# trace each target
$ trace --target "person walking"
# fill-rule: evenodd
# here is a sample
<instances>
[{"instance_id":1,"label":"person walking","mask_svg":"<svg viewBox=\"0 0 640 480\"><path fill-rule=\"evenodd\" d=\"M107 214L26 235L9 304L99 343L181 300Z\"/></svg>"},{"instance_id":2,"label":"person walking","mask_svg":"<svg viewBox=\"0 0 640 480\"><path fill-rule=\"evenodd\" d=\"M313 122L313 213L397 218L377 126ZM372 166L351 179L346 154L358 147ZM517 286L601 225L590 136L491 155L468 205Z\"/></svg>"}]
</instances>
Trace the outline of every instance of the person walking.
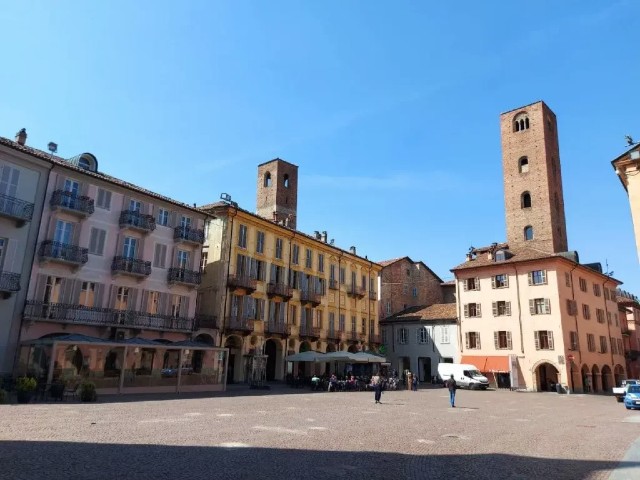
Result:
<instances>
[{"instance_id":1,"label":"person walking","mask_svg":"<svg viewBox=\"0 0 640 480\"><path fill-rule=\"evenodd\" d=\"M451 374L450 378L446 381L446 385L449 390L451 407L455 408L455 398L457 387L453 374Z\"/></svg>"},{"instance_id":2,"label":"person walking","mask_svg":"<svg viewBox=\"0 0 640 480\"><path fill-rule=\"evenodd\" d=\"M418 378L416 374L414 374L412 380L412 391L413 391L417 392L418 388Z\"/></svg>"},{"instance_id":3,"label":"person walking","mask_svg":"<svg viewBox=\"0 0 640 480\"><path fill-rule=\"evenodd\" d=\"M376 375L372 377L372 382L375 394L374 393L375 403L377 404L381 403L382 384L382 380L380 376Z\"/></svg>"}]
</instances>

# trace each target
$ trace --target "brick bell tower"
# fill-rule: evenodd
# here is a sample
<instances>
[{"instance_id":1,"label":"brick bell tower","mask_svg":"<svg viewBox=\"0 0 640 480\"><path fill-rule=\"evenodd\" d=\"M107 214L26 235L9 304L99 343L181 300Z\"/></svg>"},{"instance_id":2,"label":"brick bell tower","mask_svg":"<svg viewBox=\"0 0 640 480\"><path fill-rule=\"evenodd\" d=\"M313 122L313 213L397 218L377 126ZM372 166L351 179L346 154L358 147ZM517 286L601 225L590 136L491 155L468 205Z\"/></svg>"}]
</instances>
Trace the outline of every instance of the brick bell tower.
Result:
<instances>
[{"instance_id":1,"label":"brick bell tower","mask_svg":"<svg viewBox=\"0 0 640 480\"><path fill-rule=\"evenodd\" d=\"M287 226L296 230L297 211L298 167L279 158L269 161L258 165L257 192L257 214L267 219Z\"/></svg>"},{"instance_id":2,"label":"brick bell tower","mask_svg":"<svg viewBox=\"0 0 640 480\"><path fill-rule=\"evenodd\" d=\"M551 253L563 252L568 250L559 150L556 116L544 102L541 101L506 112L500 115L507 242L511 248L530 246Z\"/></svg>"}]
</instances>

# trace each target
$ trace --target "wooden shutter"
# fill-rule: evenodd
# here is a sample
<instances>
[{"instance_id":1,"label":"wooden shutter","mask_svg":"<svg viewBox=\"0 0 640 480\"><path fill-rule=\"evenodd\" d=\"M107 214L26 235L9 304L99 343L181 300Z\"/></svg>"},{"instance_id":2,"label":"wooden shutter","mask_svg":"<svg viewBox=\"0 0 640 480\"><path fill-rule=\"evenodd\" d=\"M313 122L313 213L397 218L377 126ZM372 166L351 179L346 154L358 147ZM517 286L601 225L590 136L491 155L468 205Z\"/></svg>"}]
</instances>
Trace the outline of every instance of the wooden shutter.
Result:
<instances>
[{"instance_id":1,"label":"wooden shutter","mask_svg":"<svg viewBox=\"0 0 640 480\"><path fill-rule=\"evenodd\" d=\"M148 305L149 301L149 291L145 289L142 292L141 297L141 301L140 312L149 313L149 309Z\"/></svg>"},{"instance_id":2,"label":"wooden shutter","mask_svg":"<svg viewBox=\"0 0 640 480\"><path fill-rule=\"evenodd\" d=\"M169 294L163 292L158 294L158 314L162 315L166 315L168 310L168 300Z\"/></svg>"},{"instance_id":3,"label":"wooden shutter","mask_svg":"<svg viewBox=\"0 0 640 480\"><path fill-rule=\"evenodd\" d=\"M78 279L76 280L75 280L73 284L71 297L69 303L76 305L80 304L79 303L82 287L83 281Z\"/></svg>"},{"instance_id":4,"label":"wooden shutter","mask_svg":"<svg viewBox=\"0 0 640 480\"><path fill-rule=\"evenodd\" d=\"M493 317L498 316L498 306L497 302L492 302L492 307Z\"/></svg>"},{"instance_id":5,"label":"wooden shutter","mask_svg":"<svg viewBox=\"0 0 640 480\"><path fill-rule=\"evenodd\" d=\"M550 302L550 298L549 300L548 298L544 300L545 312L546 314L550 314L551 313Z\"/></svg>"},{"instance_id":6,"label":"wooden shutter","mask_svg":"<svg viewBox=\"0 0 640 480\"><path fill-rule=\"evenodd\" d=\"M105 199L105 195L106 191L102 188L98 188L97 196L96 201L96 205L99 207L104 207Z\"/></svg>"},{"instance_id":7,"label":"wooden shutter","mask_svg":"<svg viewBox=\"0 0 640 480\"><path fill-rule=\"evenodd\" d=\"M509 316L511 315L511 303L512 302L508 301L506 302L505 303L505 314Z\"/></svg>"},{"instance_id":8,"label":"wooden shutter","mask_svg":"<svg viewBox=\"0 0 640 480\"><path fill-rule=\"evenodd\" d=\"M48 279L48 275L43 274L39 274L37 278L35 296L35 301L44 301L45 293Z\"/></svg>"},{"instance_id":9,"label":"wooden shutter","mask_svg":"<svg viewBox=\"0 0 640 480\"><path fill-rule=\"evenodd\" d=\"M528 285L533 285L533 274L532 272L528 272Z\"/></svg>"},{"instance_id":10,"label":"wooden shutter","mask_svg":"<svg viewBox=\"0 0 640 480\"><path fill-rule=\"evenodd\" d=\"M464 279L463 282L463 291L468 291L468 279Z\"/></svg>"},{"instance_id":11,"label":"wooden shutter","mask_svg":"<svg viewBox=\"0 0 640 480\"><path fill-rule=\"evenodd\" d=\"M275 264L271 264L270 267L270 273L269 282L271 283L275 283L276 279L276 266Z\"/></svg>"},{"instance_id":12,"label":"wooden shutter","mask_svg":"<svg viewBox=\"0 0 640 480\"><path fill-rule=\"evenodd\" d=\"M181 309L180 316L184 318L188 318L190 315L189 309L190 307L190 297L186 296L182 297L181 305Z\"/></svg>"},{"instance_id":13,"label":"wooden shutter","mask_svg":"<svg viewBox=\"0 0 640 480\"><path fill-rule=\"evenodd\" d=\"M541 280L543 284L545 284L547 283L546 278L546 270L542 270L541 273Z\"/></svg>"},{"instance_id":14,"label":"wooden shutter","mask_svg":"<svg viewBox=\"0 0 640 480\"><path fill-rule=\"evenodd\" d=\"M506 274L504 274L504 280L505 288L508 288L509 284L509 276Z\"/></svg>"},{"instance_id":15,"label":"wooden shutter","mask_svg":"<svg viewBox=\"0 0 640 480\"><path fill-rule=\"evenodd\" d=\"M80 223L72 222L72 231L73 229L72 236L72 244L75 245L79 245L80 241L81 226Z\"/></svg>"},{"instance_id":16,"label":"wooden shutter","mask_svg":"<svg viewBox=\"0 0 640 480\"><path fill-rule=\"evenodd\" d=\"M492 284L492 288L495 289L497 285L496 278L496 276L492 276L491 279Z\"/></svg>"},{"instance_id":17,"label":"wooden shutter","mask_svg":"<svg viewBox=\"0 0 640 480\"><path fill-rule=\"evenodd\" d=\"M553 332L551 331L547 331L548 340L549 350L554 350Z\"/></svg>"},{"instance_id":18,"label":"wooden shutter","mask_svg":"<svg viewBox=\"0 0 640 480\"><path fill-rule=\"evenodd\" d=\"M476 347L477 349L481 349L481 336L480 332L475 332L476 340Z\"/></svg>"},{"instance_id":19,"label":"wooden shutter","mask_svg":"<svg viewBox=\"0 0 640 480\"><path fill-rule=\"evenodd\" d=\"M479 277L476 277L475 280L475 290L479 291L480 289L480 281Z\"/></svg>"},{"instance_id":20,"label":"wooden shutter","mask_svg":"<svg viewBox=\"0 0 640 480\"><path fill-rule=\"evenodd\" d=\"M464 307L464 317L469 317L469 304L465 304Z\"/></svg>"},{"instance_id":21,"label":"wooden shutter","mask_svg":"<svg viewBox=\"0 0 640 480\"><path fill-rule=\"evenodd\" d=\"M89 253L95 254L97 253L98 235L99 230L93 227L92 227L90 232Z\"/></svg>"},{"instance_id":22,"label":"wooden shutter","mask_svg":"<svg viewBox=\"0 0 640 480\"><path fill-rule=\"evenodd\" d=\"M127 304L127 310L133 311L137 310L137 305L138 289L134 288L129 288L129 292Z\"/></svg>"},{"instance_id":23,"label":"wooden shutter","mask_svg":"<svg viewBox=\"0 0 640 480\"><path fill-rule=\"evenodd\" d=\"M539 331L534 331L534 335L535 347L536 350L540 350L540 344Z\"/></svg>"},{"instance_id":24,"label":"wooden shutter","mask_svg":"<svg viewBox=\"0 0 640 480\"><path fill-rule=\"evenodd\" d=\"M499 342L499 333L498 331L494 331L494 339L495 349L500 349Z\"/></svg>"},{"instance_id":25,"label":"wooden shutter","mask_svg":"<svg viewBox=\"0 0 640 480\"><path fill-rule=\"evenodd\" d=\"M155 246L154 257L153 266L155 267L159 267L160 257L160 244L156 243Z\"/></svg>"},{"instance_id":26,"label":"wooden shutter","mask_svg":"<svg viewBox=\"0 0 640 480\"><path fill-rule=\"evenodd\" d=\"M129 195L124 195L123 198L123 205L122 210L129 210L130 206L130 202L131 198Z\"/></svg>"},{"instance_id":27,"label":"wooden shutter","mask_svg":"<svg viewBox=\"0 0 640 480\"><path fill-rule=\"evenodd\" d=\"M100 230L99 228L98 232L97 253L97 254L102 255L104 255L104 250L106 238L106 230Z\"/></svg>"},{"instance_id":28,"label":"wooden shutter","mask_svg":"<svg viewBox=\"0 0 640 480\"><path fill-rule=\"evenodd\" d=\"M530 313L531 315L535 315L535 303L534 299L530 299L529 302Z\"/></svg>"},{"instance_id":29,"label":"wooden shutter","mask_svg":"<svg viewBox=\"0 0 640 480\"><path fill-rule=\"evenodd\" d=\"M98 283L96 283L95 287L94 306L94 307L99 308L103 308L104 284Z\"/></svg>"},{"instance_id":30,"label":"wooden shutter","mask_svg":"<svg viewBox=\"0 0 640 480\"><path fill-rule=\"evenodd\" d=\"M114 309L116 304L116 300L117 296L118 286L114 285L110 285L109 298L109 308Z\"/></svg>"},{"instance_id":31,"label":"wooden shutter","mask_svg":"<svg viewBox=\"0 0 640 480\"><path fill-rule=\"evenodd\" d=\"M470 347L470 334L469 332L465 332L465 341L466 349L469 349Z\"/></svg>"},{"instance_id":32,"label":"wooden shutter","mask_svg":"<svg viewBox=\"0 0 640 480\"><path fill-rule=\"evenodd\" d=\"M512 336L511 331L507 331L506 333L507 343L507 347L510 351L512 348Z\"/></svg>"},{"instance_id":33,"label":"wooden shutter","mask_svg":"<svg viewBox=\"0 0 640 480\"><path fill-rule=\"evenodd\" d=\"M480 317L482 316L481 309L481 305L480 303L476 303L476 317Z\"/></svg>"}]
</instances>

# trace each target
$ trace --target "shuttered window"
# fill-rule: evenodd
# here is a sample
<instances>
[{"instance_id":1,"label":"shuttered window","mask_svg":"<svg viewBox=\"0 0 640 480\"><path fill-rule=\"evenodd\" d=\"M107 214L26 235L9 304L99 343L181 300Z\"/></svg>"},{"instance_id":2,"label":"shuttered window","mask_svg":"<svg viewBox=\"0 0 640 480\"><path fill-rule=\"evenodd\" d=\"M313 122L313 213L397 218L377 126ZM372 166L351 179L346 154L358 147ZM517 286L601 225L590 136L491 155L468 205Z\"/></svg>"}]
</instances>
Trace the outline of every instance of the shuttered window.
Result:
<instances>
[{"instance_id":1,"label":"shuttered window","mask_svg":"<svg viewBox=\"0 0 640 480\"><path fill-rule=\"evenodd\" d=\"M493 316L511 316L511 307L510 302L506 301L498 301L492 303Z\"/></svg>"},{"instance_id":2,"label":"shuttered window","mask_svg":"<svg viewBox=\"0 0 640 480\"><path fill-rule=\"evenodd\" d=\"M163 244L156 244L155 247L154 257L154 261L153 266L159 268L166 268L167 246Z\"/></svg>"},{"instance_id":3,"label":"shuttered window","mask_svg":"<svg viewBox=\"0 0 640 480\"><path fill-rule=\"evenodd\" d=\"M535 299L529 299L530 315L551 314L550 303L550 299L537 298Z\"/></svg>"},{"instance_id":4,"label":"shuttered window","mask_svg":"<svg viewBox=\"0 0 640 480\"><path fill-rule=\"evenodd\" d=\"M544 270L539 270L535 271L532 271L528 273L528 281L529 285L539 285L546 284L547 282L546 271Z\"/></svg>"},{"instance_id":5,"label":"shuttered window","mask_svg":"<svg viewBox=\"0 0 640 480\"><path fill-rule=\"evenodd\" d=\"M110 210L111 200L111 192L105 189L99 188L98 190L96 202L96 207L107 210Z\"/></svg>"},{"instance_id":6,"label":"shuttered window","mask_svg":"<svg viewBox=\"0 0 640 480\"><path fill-rule=\"evenodd\" d=\"M535 331L534 336L535 346L536 350L554 350L553 331Z\"/></svg>"},{"instance_id":7,"label":"shuttered window","mask_svg":"<svg viewBox=\"0 0 640 480\"><path fill-rule=\"evenodd\" d=\"M479 349L481 348L480 337L480 332L466 332L465 335L465 344L467 349Z\"/></svg>"},{"instance_id":8,"label":"shuttered window","mask_svg":"<svg viewBox=\"0 0 640 480\"><path fill-rule=\"evenodd\" d=\"M91 230L89 248L89 253L96 255L104 255L104 250L106 235L106 231L101 229L93 228L92 226Z\"/></svg>"},{"instance_id":9,"label":"shuttered window","mask_svg":"<svg viewBox=\"0 0 640 480\"><path fill-rule=\"evenodd\" d=\"M579 346L579 340L578 333L574 331L570 331L570 345L569 349L574 351L578 350Z\"/></svg>"},{"instance_id":10,"label":"shuttered window","mask_svg":"<svg viewBox=\"0 0 640 480\"><path fill-rule=\"evenodd\" d=\"M494 343L496 349L512 349L512 339L510 331L494 331Z\"/></svg>"}]
</instances>

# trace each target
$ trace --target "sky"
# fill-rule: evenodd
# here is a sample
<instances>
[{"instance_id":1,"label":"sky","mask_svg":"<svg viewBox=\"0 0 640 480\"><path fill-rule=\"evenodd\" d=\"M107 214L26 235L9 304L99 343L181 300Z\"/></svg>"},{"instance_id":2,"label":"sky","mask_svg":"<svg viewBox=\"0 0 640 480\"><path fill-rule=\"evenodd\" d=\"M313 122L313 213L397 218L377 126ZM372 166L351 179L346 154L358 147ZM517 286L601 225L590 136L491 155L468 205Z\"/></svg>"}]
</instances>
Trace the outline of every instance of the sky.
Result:
<instances>
[{"instance_id":1,"label":"sky","mask_svg":"<svg viewBox=\"0 0 640 480\"><path fill-rule=\"evenodd\" d=\"M28 129L28 145L45 150L48 142L55 141L63 158L90 151L98 158L100 170L178 200L199 205L216 201L224 191L243 208L255 212L256 166L277 156L299 166L298 229L307 233L326 230L336 245L377 261L406 256L425 263L445 280L453 278L450 269L463 261L468 248L505 240L499 113L543 99L557 115L569 244L584 263L599 262L633 293L640 294L640 278L628 198L609 162L626 150L624 134L640 137L640 26L640 0L555 0L527 2L304 1L69 1L0 2L2 66L0 70L0 136L12 138L21 127Z\"/></svg>"}]
</instances>

